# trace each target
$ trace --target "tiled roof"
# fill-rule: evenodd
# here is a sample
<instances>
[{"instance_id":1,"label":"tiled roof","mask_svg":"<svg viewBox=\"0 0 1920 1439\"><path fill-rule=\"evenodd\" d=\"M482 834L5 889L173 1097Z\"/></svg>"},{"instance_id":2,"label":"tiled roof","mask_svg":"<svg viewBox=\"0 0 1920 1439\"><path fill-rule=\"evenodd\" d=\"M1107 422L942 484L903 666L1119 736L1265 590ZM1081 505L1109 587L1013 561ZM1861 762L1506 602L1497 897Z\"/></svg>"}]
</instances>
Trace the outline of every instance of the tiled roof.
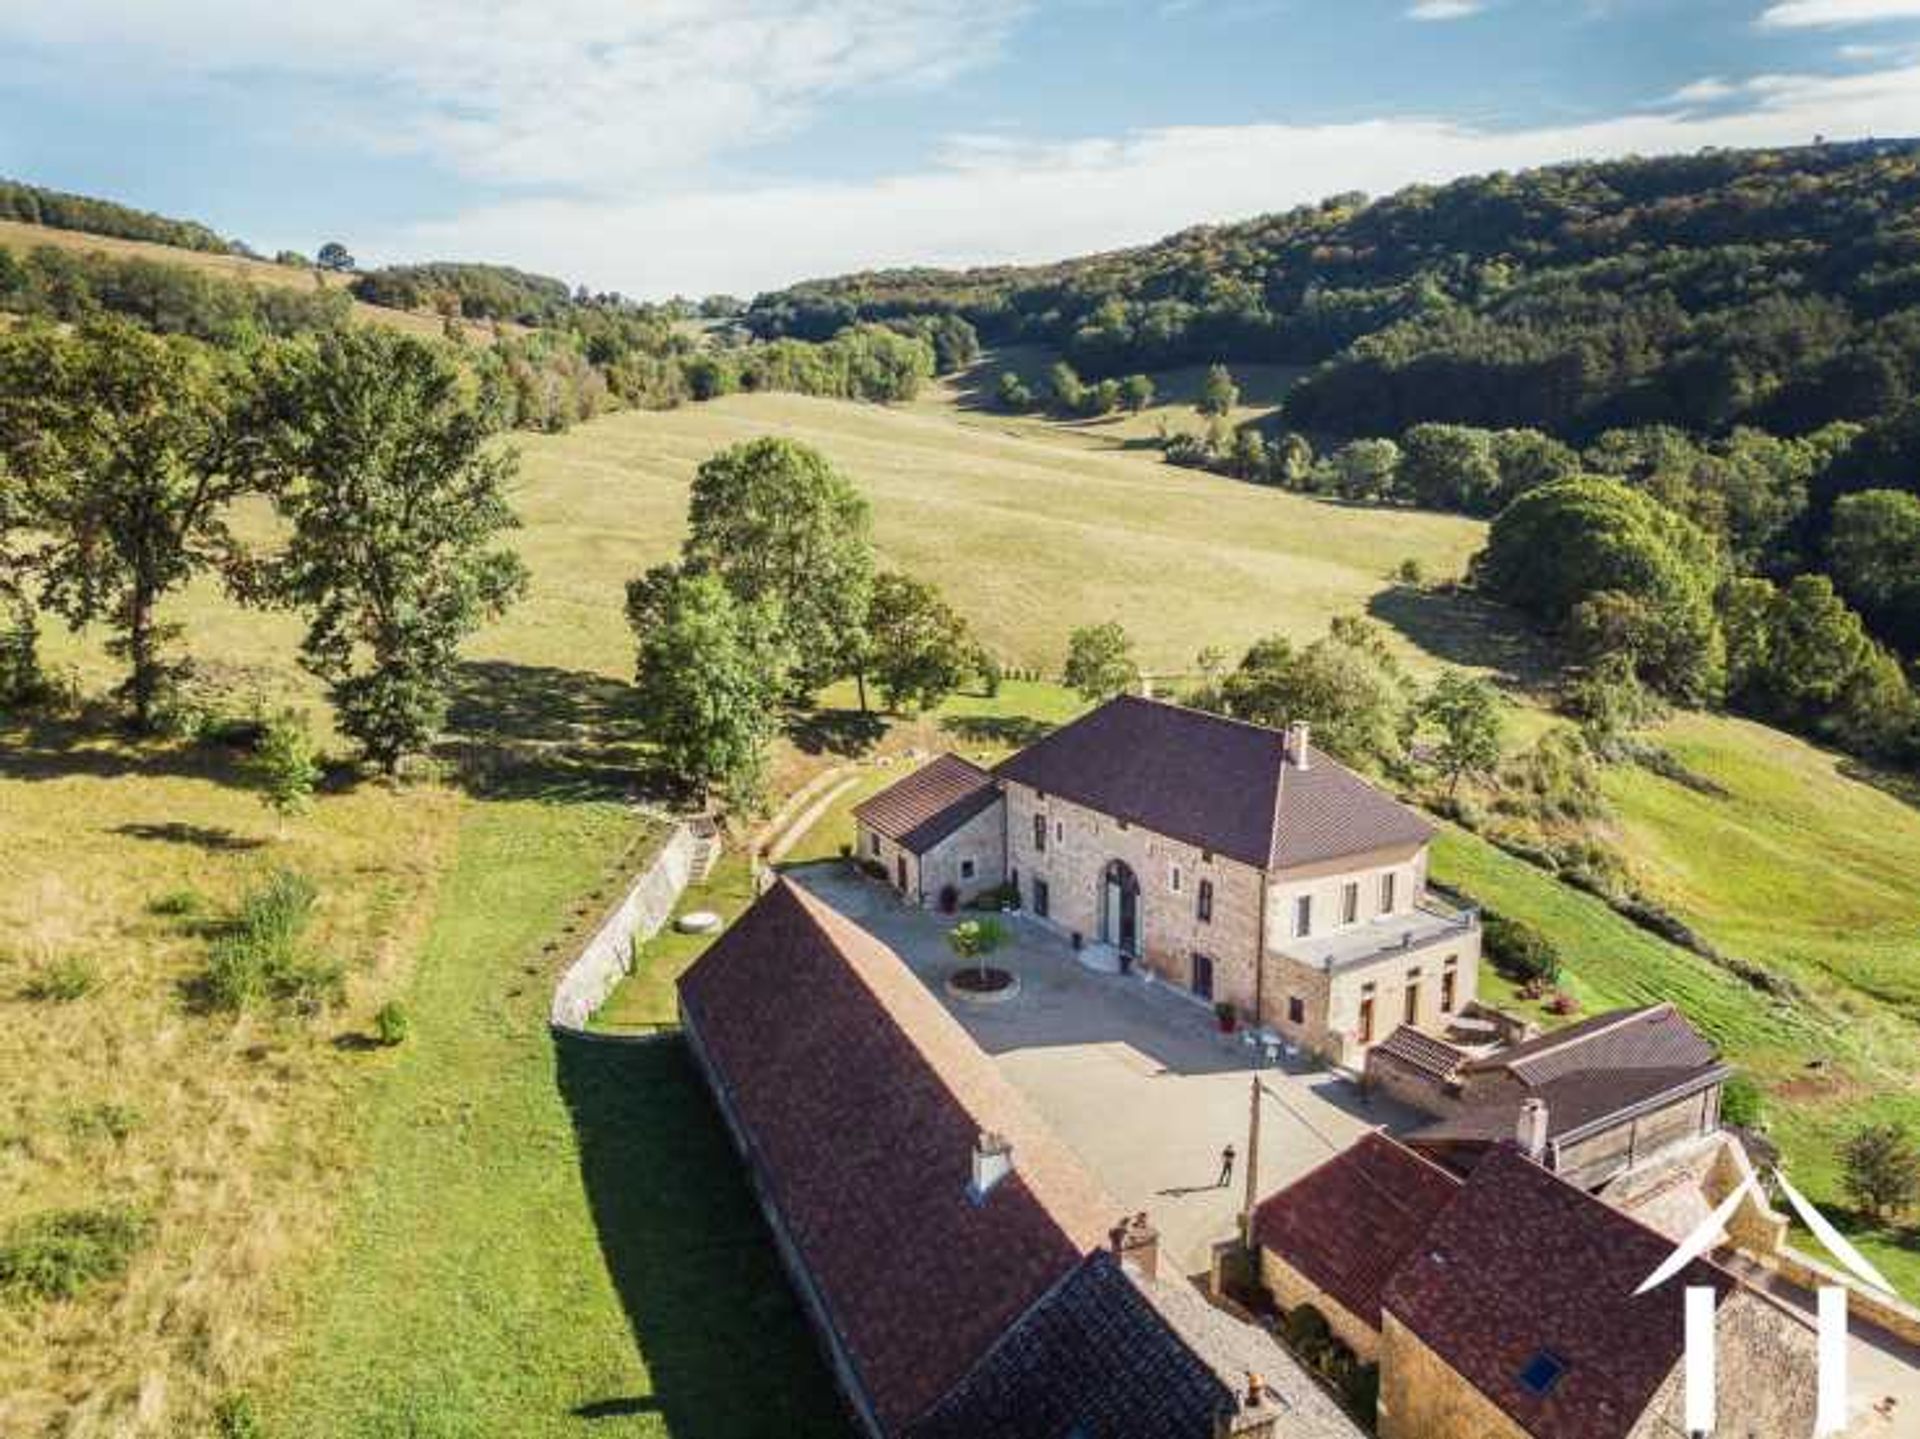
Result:
<instances>
[{"instance_id":1,"label":"tiled roof","mask_svg":"<svg viewBox=\"0 0 1920 1439\"><path fill-rule=\"evenodd\" d=\"M966 1374L1032 1304L1075 1269L1121 1212L906 965L880 941L787 882L780 882L711 947L680 982L688 1026L747 1142L757 1172L883 1426L894 1432L922 1414ZM1014 1169L977 1206L968 1196L973 1145L983 1129L1010 1140Z\"/></svg>"},{"instance_id":2,"label":"tiled roof","mask_svg":"<svg viewBox=\"0 0 1920 1439\"><path fill-rule=\"evenodd\" d=\"M1629 1433L1683 1354L1683 1287L1710 1286L1723 1296L1734 1286L1730 1275L1699 1261L1651 1294L1635 1298L1634 1290L1671 1252L1662 1236L1539 1168L1510 1146L1502 1146L1482 1163L1385 1288L1383 1309L1536 1439L1616 1439ZM1543 1350L1561 1361L1565 1372L1545 1395L1529 1391L1520 1374Z\"/></svg>"},{"instance_id":3,"label":"tiled roof","mask_svg":"<svg viewBox=\"0 0 1920 1439\"><path fill-rule=\"evenodd\" d=\"M1453 1076L1469 1057L1465 1051L1403 1023L1369 1053L1369 1062L1377 1058L1392 1059L1413 1070L1437 1080L1445 1080Z\"/></svg>"},{"instance_id":4,"label":"tiled roof","mask_svg":"<svg viewBox=\"0 0 1920 1439\"><path fill-rule=\"evenodd\" d=\"M1254 1232L1259 1247L1270 1250L1368 1325L1379 1327L1381 1293L1397 1266L1419 1242L1461 1186L1456 1178L1384 1135L1372 1133L1262 1202L1255 1211Z\"/></svg>"},{"instance_id":5,"label":"tiled roof","mask_svg":"<svg viewBox=\"0 0 1920 1439\"><path fill-rule=\"evenodd\" d=\"M1711 1045L1691 1027L1670 1002L1650 1006L1609 1011L1474 1061L1468 1068L1475 1072L1497 1069L1511 1070L1524 1084L1539 1085L1576 1071L1695 1068L1715 1063L1717 1057Z\"/></svg>"},{"instance_id":6,"label":"tiled roof","mask_svg":"<svg viewBox=\"0 0 1920 1439\"><path fill-rule=\"evenodd\" d=\"M1318 751L1304 769L1288 760L1281 732L1205 712L1128 695L1109 701L1000 763L998 775L1259 868L1278 869L1428 840L1433 829L1414 812Z\"/></svg>"},{"instance_id":7,"label":"tiled roof","mask_svg":"<svg viewBox=\"0 0 1920 1439\"><path fill-rule=\"evenodd\" d=\"M957 755L942 754L853 808L855 818L915 854L922 854L993 804L1000 794L991 774Z\"/></svg>"},{"instance_id":8,"label":"tiled roof","mask_svg":"<svg viewBox=\"0 0 1920 1439\"><path fill-rule=\"evenodd\" d=\"M1529 1096L1547 1102L1549 1139L1562 1140L1665 1096L1681 1097L1721 1081L1727 1072L1710 1044L1668 1002L1643 1008L1611 1011L1465 1064L1460 1071L1470 1081L1505 1072L1517 1082L1499 1087L1413 1134L1415 1142L1494 1142L1514 1138L1520 1103Z\"/></svg>"}]
</instances>

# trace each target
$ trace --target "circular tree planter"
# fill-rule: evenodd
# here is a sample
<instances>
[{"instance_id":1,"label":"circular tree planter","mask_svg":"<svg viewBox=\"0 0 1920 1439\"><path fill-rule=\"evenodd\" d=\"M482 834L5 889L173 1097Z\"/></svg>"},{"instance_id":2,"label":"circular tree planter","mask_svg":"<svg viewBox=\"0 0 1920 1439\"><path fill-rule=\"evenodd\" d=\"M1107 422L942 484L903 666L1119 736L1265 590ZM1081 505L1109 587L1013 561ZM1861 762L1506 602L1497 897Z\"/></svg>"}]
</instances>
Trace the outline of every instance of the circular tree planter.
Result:
<instances>
[{"instance_id":1,"label":"circular tree planter","mask_svg":"<svg viewBox=\"0 0 1920 1439\"><path fill-rule=\"evenodd\" d=\"M1006 970L991 966L969 965L949 973L945 981L945 990L954 997L974 1004L997 1004L1011 999L1019 993L1020 983L1016 975Z\"/></svg>"},{"instance_id":2,"label":"circular tree planter","mask_svg":"<svg viewBox=\"0 0 1920 1439\"><path fill-rule=\"evenodd\" d=\"M707 910L695 910L680 916L674 921L674 927L678 932L692 934L703 934L712 933L721 927L721 918L717 913Z\"/></svg>"}]
</instances>

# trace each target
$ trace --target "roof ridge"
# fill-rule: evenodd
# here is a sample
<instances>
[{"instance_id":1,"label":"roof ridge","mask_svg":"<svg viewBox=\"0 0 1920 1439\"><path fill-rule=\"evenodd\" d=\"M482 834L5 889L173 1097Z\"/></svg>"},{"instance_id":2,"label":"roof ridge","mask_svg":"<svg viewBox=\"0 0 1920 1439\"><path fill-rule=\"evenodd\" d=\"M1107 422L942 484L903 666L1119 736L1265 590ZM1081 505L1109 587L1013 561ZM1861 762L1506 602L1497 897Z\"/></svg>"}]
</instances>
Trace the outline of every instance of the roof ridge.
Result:
<instances>
[{"instance_id":1,"label":"roof ridge","mask_svg":"<svg viewBox=\"0 0 1920 1439\"><path fill-rule=\"evenodd\" d=\"M1559 1043L1547 1044L1524 1055L1514 1062L1512 1067L1524 1066L1551 1055L1560 1055L1590 1040L1617 1032L1620 1028L1661 1010L1674 1010L1673 1001L1661 1001L1654 1004L1619 1011L1608 1023L1594 1023L1592 1027L1567 1036ZM1498 1054L1488 1057L1497 1061Z\"/></svg>"}]
</instances>

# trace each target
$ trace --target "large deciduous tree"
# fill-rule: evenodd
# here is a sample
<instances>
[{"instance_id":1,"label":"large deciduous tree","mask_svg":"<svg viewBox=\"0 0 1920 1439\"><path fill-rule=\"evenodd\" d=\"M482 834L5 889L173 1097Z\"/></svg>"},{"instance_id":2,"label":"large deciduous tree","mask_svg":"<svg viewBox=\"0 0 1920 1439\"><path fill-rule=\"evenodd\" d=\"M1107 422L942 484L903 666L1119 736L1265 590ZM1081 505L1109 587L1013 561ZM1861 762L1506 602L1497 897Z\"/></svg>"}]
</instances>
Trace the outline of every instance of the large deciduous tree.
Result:
<instances>
[{"instance_id":1,"label":"large deciduous tree","mask_svg":"<svg viewBox=\"0 0 1920 1439\"><path fill-rule=\"evenodd\" d=\"M1216 363L1209 366L1203 377L1196 408L1201 415L1213 418L1223 418L1230 414L1239 402L1239 389L1226 365Z\"/></svg>"},{"instance_id":2,"label":"large deciduous tree","mask_svg":"<svg viewBox=\"0 0 1920 1439\"><path fill-rule=\"evenodd\" d=\"M762 438L733 446L702 463L693 483L683 560L688 571L716 573L737 599L749 604L767 599L776 605L795 686L809 692L856 669L874 582L869 509L850 481L817 451L788 439Z\"/></svg>"},{"instance_id":3,"label":"large deciduous tree","mask_svg":"<svg viewBox=\"0 0 1920 1439\"><path fill-rule=\"evenodd\" d=\"M324 338L318 345L286 352L266 384L275 421L267 449L276 502L291 526L290 539L272 569L276 593L307 614L301 663L328 684L340 727L375 765L391 774L405 755L424 748L443 718L463 639L503 612L525 589L525 566L500 539L519 524L508 500L517 457L490 444L488 423L465 397L458 370L440 352L417 340L367 326Z\"/></svg>"},{"instance_id":4,"label":"large deciduous tree","mask_svg":"<svg viewBox=\"0 0 1920 1439\"><path fill-rule=\"evenodd\" d=\"M636 681L646 730L671 774L703 798L716 791L738 808L752 807L763 795L768 749L780 726L779 703L786 680L787 660L777 599L740 600L716 574L654 571L652 589L639 639Z\"/></svg>"},{"instance_id":5,"label":"large deciduous tree","mask_svg":"<svg viewBox=\"0 0 1920 1439\"><path fill-rule=\"evenodd\" d=\"M1451 670L1441 675L1419 704L1419 719L1435 731L1434 763L1453 793L1463 778L1490 775L1498 768L1502 754L1503 721L1499 695L1488 681Z\"/></svg>"},{"instance_id":6,"label":"large deciduous tree","mask_svg":"<svg viewBox=\"0 0 1920 1439\"><path fill-rule=\"evenodd\" d=\"M1920 496L1896 490L1868 490L1844 496L1834 506L1829 546L1833 574L1840 589L1888 639L1909 654L1920 653Z\"/></svg>"},{"instance_id":7,"label":"large deciduous tree","mask_svg":"<svg viewBox=\"0 0 1920 1439\"><path fill-rule=\"evenodd\" d=\"M893 710L934 708L960 687L979 654L962 617L947 604L935 586L894 572L882 572L875 581L869 620L865 670L877 682L887 706Z\"/></svg>"},{"instance_id":8,"label":"large deciduous tree","mask_svg":"<svg viewBox=\"0 0 1920 1439\"><path fill-rule=\"evenodd\" d=\"M1696 703L1718 696L1724 679L1724 644L1712 601L1724 567L1716 544L1705 532L1647 495L1611 479L1582 478L1545 485L1520 496L1492 523L1487 546L1474 561L1475 578L1486 591L1556 627L1572 622L1587 638L1608 628L1596 625L1596 595L1625 597L1607 602L1618 615L1639 615L1646 623L1611 626L1630 639L1636 670L1652 685L1681 702Z\"/></svg>"},{"instance_id":9,"label":"large deciduous tree","mask_svg":"<svg viewBox=\"0 0 1920 1439\"><path fill-rule=\"evenodd\" d=\"M1317 743L1350 764L1369 769L1398 770L1404 763L1415 723L1414 688L1374 623L1356 617L1337 617L1327 635L1300 650L1282 635L1256 641L1221 686L1221 698L1229 714L1276 728L1298 721L1311 723Z\"/></svg>"},{"instance_id":10,"label":"large deciduous tree","mask_svg":"<svg viewBox=\"0 0 1920 1439\"><path fill-rule=\"evenodd\" d=\"M220 358L191 341L156 337L119 318L100 318L70 336L36 327L0 338L0 471L0 527L13 533L7 554L21 592L74 627L104 621L113 631L112 649L130 668L124 689L136 727L150 729L168 668L166 645L176 632L159 617L160 602L200 572L229 565L238 553L227 520L230 503L251 483L238 452L245 427L238 422L237 378Z\"/></svg>"},{"instance_id":11,"label":"large deciduous tree","mask_svg":"<svg viewBox=\"0 0 1920 1439\"><path fill-rule=\"evenodd\" d=\"M1108 699L1129 689L1138 683L1140 673L1132 653L1132 641L1119 622L1110 621L1103 624L1078 628L1071 632L1063 675L1065 684L1090 702Z\"/></svg>"}]
</instances>

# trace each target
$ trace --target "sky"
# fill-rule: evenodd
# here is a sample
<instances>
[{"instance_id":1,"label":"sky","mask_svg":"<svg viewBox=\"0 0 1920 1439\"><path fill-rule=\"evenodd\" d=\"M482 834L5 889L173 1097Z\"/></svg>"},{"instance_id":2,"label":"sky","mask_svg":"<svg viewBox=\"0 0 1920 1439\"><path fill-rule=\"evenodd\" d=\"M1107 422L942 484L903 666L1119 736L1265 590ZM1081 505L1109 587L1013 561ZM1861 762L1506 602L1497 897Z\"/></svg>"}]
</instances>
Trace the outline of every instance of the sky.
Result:
<instances>
[{"instance_id":1,"label":"sky","mask_svg":"<svg viewBox=\"0 0 1920 1439\"><path fill-rule=\"evenodd\" d=\"M761 290L865 267L1033 262L1142 243L1191 225L1239 219L1352 190L1381 195L1407 184L1573 159L1920 133L1920 0L648 0L334 0L302 7L218 0L0 0L0 174L199 220L268 252L341 240L364 265L426 259L496 260L640 298Z\"/></svg>"}]
</instances>

